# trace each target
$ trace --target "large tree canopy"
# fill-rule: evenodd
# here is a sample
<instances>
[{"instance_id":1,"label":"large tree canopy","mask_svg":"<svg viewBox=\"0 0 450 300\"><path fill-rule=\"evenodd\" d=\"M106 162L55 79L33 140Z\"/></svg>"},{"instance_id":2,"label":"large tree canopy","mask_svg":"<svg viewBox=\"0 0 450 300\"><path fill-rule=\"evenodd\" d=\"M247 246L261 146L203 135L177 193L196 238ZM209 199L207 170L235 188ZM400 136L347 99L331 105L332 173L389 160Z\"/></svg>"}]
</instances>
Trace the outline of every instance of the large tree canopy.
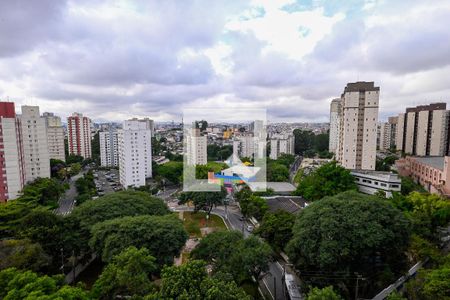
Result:
<instances>
[{"instance_id":1,"label":"large tree canopy","mask_svg":"<svg viewBox=\"0 0 450 300\"><path fill-rule=\"evenodd\" d=\"M159 176L163 178L164 178L172 183L177 184L181 182L183 173L183 162L181 161L171 161L161 165L156 165L154 169L154 176Z\"/></svg>"},{"instance_id":2,"label":"large tree canopy","mask_svg":"<svg viewBox=\"0 0 450 300\"><path fill-rule=\"evenodd\" d=\"M155 288L151 277L157 270L157 266L155 263L155 258L151 256L149 250L145 248L138 249L132 246L126 249L118 255L113 258L103 271L95 283L92 290L92 295L97 299L115 299L119 295L123 297L130 297L134 295L144 296L151 292Z\"/></svg>"},{"instance_id":3,"label":"large tree canopy","mask_svg":"<svg viewBox=\"0 0 450 300\"><path fill-rule=\"evenodd\" d=\"M251 298L240 288L232 281L226 282L214 277L208 277L206 270L206 264L204 261L194 260L180 266L167 267L162 270L161 275L162 282L160 292L148 296L144 299L172 299L211 300L221 299L234 300L250 300Z\"/></svg>"},{"instance_id":4,"label":"large tree canopy","mask_svg":"<svg viewBox=\"0 0 450 300\"><path fill-rule=\"evenodd\" d=\"M262 237L271 245L276 249L283 250L291 238L292 236L292 228L295 221L295 216L287 211L279 210L273 213L266 213L263 218L260 226L255 232Z\"/></svg>"},{"instance_id":5,"label":"large tree canopy","mask_svg":"<svg viewBox=\"0 0 450 300\"><path fill-rule=\"evenodd\" d=\"M389 269L393 272L403 271L404 253L408 246L410 233L410 224L400 211L393 207L385 200L349 191L315 202L300 212L293 228L293 237L287 247L287 252L292 262L301 270L308 274L308 272L324 272L329 275L338 272L344 276L354 276L354 271L367 276L372 276L378 272ZM337 282L329 282L325 278L321 283L337 284ZM376 277L373 277L371 281L375 281Z\"/></svg>"},{"instance_id":6,"label":"large tree canopy","mask_svg":"<svg viewBox=\"0 0 450 300\"><path fill-rule=\"evenodd\" d=\"M132 246L139 248L145 247L149 250L151 255L155 257L160 265L172 263L175 256L178 256L188 237L181 221L175 215L157 216L142 215L144 216L118 218L99 223L93 226L92 231L92 237L90 241L90 245L95 251L101 255L103 261L110 261L114 255L118 254L126 248Z\"/></svg>"},{"instance_id":7,"label":"large tree canopy","mask_svg":"<svg viewBox=\"0 0 450 300\"><path fill-rule=\"evenodd\" d=\"M326 164L320 167L304 178L300 181L295 194L303 196L306 199L311 201L320 199L326 196L331 196L349 190L356 190L357 188L353 177L348 170L340 166L335 161Z\"/></svg>"},{"instance_id":8,"label":"large tree canopy","mask_svg":"<svg viewBox=\"0 0 450 300\"><path fill-rule=\"evenodd\" d=\"M320 289L318 288L314 288L308 293L307 298L307 300L342 300L342 297L339 295L334 291L332 286L331 286Z\"/></svg>"},{"instance_id":9,"label":"large tree canopy","mask_svg":"<svg viewBox=\"0 0 450 300\"><path fill-rule=\"evenodd\" d=\"M75 208L71 214L65 220L67 229L71 234L71 242L76 249L77 253L85 251L89 249L88 245L88 241L90 237L90 232L93 225L104 221L127 216L150 215L164 215L170 212L165 203L161 200L151 196L145 192L133 191L128 190L109 194L99 198L94 201L88 201Z\"/></svg>"},{"instance_id":10,"label":"large tree canopy","mask_svg":"<svg viewBox=\"0 0 450 300\"><path fill-rule=\"evenodd\" d=\"M66 225L63 218L54 214L50 211L41 209L35 209L21 220L21 222L18 226L17 237L28 239L41 245L46 254L50 256L52 260L52 271L57 271L58 267L60 267L61 255L60 249L63 247L67 254L72 252L74 244L70 241L74 232L67 230Z\"/></svg>"},{"instance_id":11,"label":"large tree canopy","mask_svg":"<svg viewBox=\"0 0 450 300\"><path fill-rule=\"evenodd\" d=\"M37 243L33 243L28 240L19 240L8 239L4 240L0 240L0 270L1 270L13 267L18 269L38 271L43 267L50 264L50 257L47 256L40 245Z\"/></svg>"},{"instance_id":12,"label":"large tree canopy","mask_svg":"<svg viewBox=\"0 0 450 300\"><path fill-rule=\"evenodd\" d=\"M203 259L212 264L215 273L224 273L231 274L238 284L254 275L257 279L268 267L268 262L270 261L272 252L271 247L254 236L244 239L241 233L237 231L227 231L225 232L215 232L210 234L201 240L199 244L191 253L192 257L199 259Z\"/></svg>"},{"instance_id":13,"label":"large tree canopy","mask_svg":"<svg viewBox=\"0 0 450 300\"><path fill-rule=\"evenodd\" d=\"M143 192L127 190L109 194L99 198L94 201L88 201L76 208L74 210L70 216L78 221L81 227L89 229L95 224L103 221L126 216L147 215L162 215L167 214L170 212L164 202L160 199L151 196L147 193Z\"/></svg>"},{"instance_id":14,"label":"large tree canopy","mask_svg":"<svg viewBox=\"0 0 450 300\"><path fill-rule=\"evenodd\" d=\"M76 300L89 300L88 292L78 287L72 287L64 284L64 278L60 275L50 277L46 275L41 276L31 271L20 271L14 268L10 268L0 272L0 299L9 300L20 300L27 299L46 300L53 299Z\"/></svg>"},{"instance_id":15,"label":"large tree canopy","mask_svg":"<svg viewBox=\"0 0 450 300\"><path fill-rule=\"evenodd\" d=\"M295 137L295 153L308 157L311 157L318 153L320 157L325 157L329 155L328 151L329 143L329 133L314 134L311 130L294 129L293 133Z\"/></svg>"},{"instance_id":16,"label":"large tree canopy","mask_svg":"<svg viewBox=\"0 0 450 300\"><path fill-rule=\"evenodd\" d=\"M179 200L179 204L183 204L191 202L194 204L194 210L196 211L203 210L209 215L214 207L218 205L222 204L227 194L225 189L222 186L220 192L184 192L180 194L178 198Z\"/></svg>"}]
</instances>

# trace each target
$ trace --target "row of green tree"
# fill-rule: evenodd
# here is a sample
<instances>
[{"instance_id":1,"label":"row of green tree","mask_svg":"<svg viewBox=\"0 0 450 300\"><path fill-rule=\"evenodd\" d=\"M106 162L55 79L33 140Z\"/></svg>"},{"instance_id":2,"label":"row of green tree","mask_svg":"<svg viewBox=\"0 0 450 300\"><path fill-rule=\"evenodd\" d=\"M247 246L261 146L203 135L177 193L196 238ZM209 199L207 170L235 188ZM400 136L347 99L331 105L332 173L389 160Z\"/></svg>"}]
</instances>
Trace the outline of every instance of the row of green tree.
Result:
<instances>
[{"instance_id":1,"label":"row of green tree","mask_svg":"<svg viewBox=\"0 0 450 300\"><path fill-rule=\"evenodd\" d=\"M285 182L289 181L289 175L290 177L289 169L291 165L295 160L294 155L286 154L282 154L275 160L267 159L267 181L272 182Z\"/></svg>"},{"instance_id":2,"label":"row of green tree","mask_svg":"<svg viewBox=\"0 0 450 300\"><path fill-rule=\"evenodd\" d=\"M93 173L91 170L84 174L83 177L78 178L75 182L75 186L78 194L76 198L77 204L78 205L79 205L88 200L92 199L97 193L94 177Z\"/></svg>"},{"instance_id":3,"label":"row of green tree","mask_svg":"<svg viewBox=\"0 0 450 300\"><path fill-rule=\"evenodd\" d=\"M333 162L319 168L308 176L303 177L296 193L313 202L296 216L281 211L264 213L260 227L255 231L268 241L273 248L286 251L291 260L300 271L301 278L309 286L325 287L332 286L346 298L351 298L354 292L355 281L359 275L365 279L360 285L360 295L372 296L397 279L415 262L430 257L433 269L420 272L418 278L409 284L408 299L440 299L449 290L441 287L448 283L446 272L448 268L447 260L438 252L439 236L439 229L448 226L450 219L450 203L437 195L419 192L423 190L410 180L405 178L401 193L395 193L392 199L386 199L382 196L369 196L358 193L351 174ZM264 209L264 202L259 206Z\"/></svg>"},{"instance_id":4,"label":"row of green tree","mask_svg":"<svg viewBox=\"0 0 450 300\"><path fill-rule=\"evenodd\" d=\"M56 179L44 178L39 178L24 187L20 196L16 199L0 205L0 239L10 236L27 215L28 215L35 209L51 210L58 207L58 201L68 187L68 184L63 184Z\"/></svg>"},{"instance_id":5,"label":"row of green tree","mask_svg":"<svg viewBox=\"0 0 450 300\"><path fill-rule=\"evenodd\" d=\"M295 139L295 153L302 156L307 157L315 157L316 155L322 158L330 158L333 156L328 152L329 146L329 132L325 133L316 134L309 130L295 129L293 132Z\"/></svg>"},{"instance_id":6,"label":"row of green tree","mask_svg":"<svg viewBox=\"0 0 450 300\"><path fill-rule=\"evenodd\" d=\"M138 300L163 299L229 299L234 300L251 299L246 293L224 274L208 275L205 261L199 260L193 260L181 266L165 266L162 271L158 271L158 265L155 258L148 249L131 246L122 251L111 260L96 281L90 292L81 283L74 287L64 284L62 275L50 276L41 276L31 271L27 271L11 268L0 271L0 299L11 300L29 299L29 295L33 295L33 299L72 299L76 300L130 298ZM160 283L156 284L155 279L160 276Z\"/></svg>"},{"instance_id":7,"label":"row of green tree","mask_svg":"<svg viewBox=\"0 0 450 300\"><path fill-rule=\"evenodd\" d=\"M43 209L35 209L26 215L19 225L11 228L0 244L1 269L0 276L0 298L9 299L22 299L31 293L38 299L51 299L60 297L64 299L112 299L118 297L133 297L133 299L250 299L239 286L253 276L258 277L264 273L271 256L271 248L256 237L246 239L238 232L216 232L201 241L198 247L192 254L192 259L199 259L179 267L171 267L174 256L178 256L188 236L180 220L170 212L162 201L142 192L124 191L101 197L94 201L87 201L79 206L68 216L63 218ZM71 287L64 284L61 276L49 276L59 272L61 258L67 263L90 253L96 253L106 265L90 292L81 286ZM206 265L213 266L212 277L207 274ZM161 279L160 284L154 283L157 278Z\"/></svg>"}]
</instances>

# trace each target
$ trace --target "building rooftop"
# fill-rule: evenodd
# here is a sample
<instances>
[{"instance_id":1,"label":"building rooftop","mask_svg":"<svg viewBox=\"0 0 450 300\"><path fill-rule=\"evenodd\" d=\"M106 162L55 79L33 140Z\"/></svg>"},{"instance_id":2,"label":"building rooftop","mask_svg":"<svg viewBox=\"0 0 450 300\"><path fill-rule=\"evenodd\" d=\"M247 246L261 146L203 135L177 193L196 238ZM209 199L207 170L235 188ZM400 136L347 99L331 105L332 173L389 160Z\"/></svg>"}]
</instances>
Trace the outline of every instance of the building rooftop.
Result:
<instances>
[{"instance_id":1,"label":"building rooftop","mask_svg":"<svg viewBox=\"0 0 450 300\"><path fill-rule=\"evenodd\" d=\"M379 87L375 87L374 82L370 82L360 81L358 82L352 83L348 83L344 90L344 93L349 92L369 91L379 91L380 89Z\"/></svg>"},{"instance_id":2,"label":"building rooftop","mask_svg":"<svg viewBox=\"0 0 450 300\"><path fill-rule=\"evenodd\" d=\"M443 170L444 168L444 157L442 156L427 156L423 157L414 157L417 161L421 163L432 167L438 169Z\"/></svg>"},{"instance_id":3,"label":"building rooftop","mask_svg":"<svg viewBox=\"0 0 450 300\"><path fill-rule=\"evenodd\" d=\"M255 176L260 169L259 167L254 167L242 165L235 165L227 169L222 170L221 173L226 175L232 173L237 175L241 177L248 178Z\"/></svg>"},{"instance_id":4,"label":"building rooftop","mask_svg":"<svg viewBox=\"0 0 450 300\"><path fill-rule=\"evenodd\" d=\"M257 182L248 182L249 187L253 190L259 190L259 188L263 188L265 184L267 189L272 189L273 191L277 193L284 192L288 192L290 193L296 190L295 186L288 182L267 182L263 183Z\"/></svg>"},{"instance_id":5,"label":"building rooftop","mask_svg":"<svg viewBox=\"0 0 450 300\"><path fill-rule=\"evenodd\" d=\"M299 196L274 196L270 197L263 197L267 202L270 212L274 212L278 210L282 210L295 214L299 212L303 208L307 206L307 204L306 200Z\"/></svg>"},{"instance_id":6,"label":"building rooftop","mask_svg":"<svg viewBox=\"0 0 450 300\"><path fill-rule=\"evenodd\" d=\"M361 176L370 177L374 179L381 180L389 182L401 182L401 180L398 176L398 175L392 172L386 171L363 170L353 170L352 169L351 174L355 176Z\"/></svg>"}]
</instances>

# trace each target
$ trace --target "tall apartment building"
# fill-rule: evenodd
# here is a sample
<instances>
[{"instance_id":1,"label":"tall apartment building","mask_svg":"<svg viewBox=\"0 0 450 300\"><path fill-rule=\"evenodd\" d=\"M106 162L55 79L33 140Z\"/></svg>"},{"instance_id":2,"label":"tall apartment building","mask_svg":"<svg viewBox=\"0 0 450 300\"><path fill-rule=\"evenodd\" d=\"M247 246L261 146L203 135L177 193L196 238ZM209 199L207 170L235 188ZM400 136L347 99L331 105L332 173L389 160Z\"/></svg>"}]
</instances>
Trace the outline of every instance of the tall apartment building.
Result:
<instances>
[{"instance_id":1,"label":"tall apartment building","mask_svg":"<svg viewBox=\"0 0 450 300\"><path fill-rule=\"evenodd\" d=\"M270 153L269 157L272 159L276 160L282 154L289 154L294 155L294 147L295 145L294 138L293 134L289 133L290 134L283 134L273 135L270 140Z\"/></svg>"},{"instance_id":2,"label":"tall apartment building","mask_svg":"<svg viewBox=\"0 0 450 300\"><path fill-rule=\"evenodd\" d=\"M23 153L21 124L20 119L16 116L14 102L0 102L0 139L3 143L0 143L0 165L1 169L0 176L0 202L5 202L9 200L17 198L25 183L25 170Z\"/></svg>"},{"instance_id":3,"label":"tall apartment building","mask_svg":"<svg viewBox=\"0 0 450 300\"><path fill-rule=\"evenodd\" d=\"M154 120L148 119L149 127L151 132L151 136L153 139L155 132L155 127Z\"/></svg>"},{"instance_id":4,"label":"tall apartment building","mask_svg":"<svg viewBox=\"0 0 450 300\"><path fill-rule=\"evenodd\" d=\"M398 117L389 117L388 122L382 122L378 123L377 132L377 148L380 150L388 150L396 147L396 139L397 125Z\"/></svg>"},{"instance_id":5,"label":"tall apartment building","mask_svg":"<svg viewBox=\"0 0 450 300\"><path fill-rule=\"evenodd\" d=\"M249 134L243 134L234 138L233 143L233 152L236 156L241 157L253 158L255 151L255 139L251 133L247 133Z\"/></svg>"},{"instance_id":6,"label":"tall apartment building","mask_svg":"<svg viewBox=\"0 0 450 300\"><path fill-rule=\"evenodd\" d=\"M387 122L379 122L377 126L377 149L384 151L385 150L389 150L391 146L391 128L389 123Z\"/></svg>"},{"instance_id":7,"label":"tall apartment building","mask_svg":"<svg viewBox=\"0 0 450 300\"><path fill-rule=\"evenodd\" d=\"M207 165L207 136L200 134L200 130L196 128L187 133L186 140L186 161L188 165Z\"/></svg>"},{"instance_id":8,"label":"tall apartment building","mask_svg":"<svg viewBox=\"0 0 450 300\"><path fill-rule=\"evenodd\" d=\"M46 121L47 133L48 142L49 158L52 159L57 159L65 162L65 153L64 136L65 138L64 129L60 117L56 116L53 113L45 112L42 114Z\"/></svg>"},{"instance_id":9,"label":"tall apartment building","mask_svg":"<svg viewBox=\"0 0 450 300\"><path fill-rule=\"evenodd\" d=\"M69 152L70 155L77 155L81 156L85 158L91 158L91 120L79 113L74 112L71 117L70 115L67 119L68 140Z\"/></svg>"},{"instance_id":10,"label":"tall apartment building","mask_svg":"<svg viewBox=\"0 0 450 300\"><path fill-rule=\"evenodd\" d=\"M22 113L20 116L21 122L23 151L25 166L25 176L26 182L30 182L40 177L43 178L50 178L50 159L49 155L47 131L45 118L40 116L39 107L37 106L22 106Z\"/></svg>"},{"instance_id":11,"label":"tall apartment building","mask_svg":"<svg viewBox=\"0 0 450 300\"><path fill-rule=\"evenodd\" d=\"M115 129L110 127L107 131L101 131L99 134L100 154L101 166L108 167L115 167L119 166L118 143L118 133Z\"/></svg>"},{"instance_id":12,"label":"tall apartment building","mask_svg":"<svg viewBox=\"0 0 450 300\"><path fill-rule=\"evenodd\" d=\"M330 119L329 142L329 152L332 153L336 153L339 141L340 124L341 106L341 99L337 98L332 100L330 106Z\"/></svg>"},{"instance_id":13,"label":"tall apartment building","mask_svg":"<svg viewBox=\"0 0 450 300\"><path fill-rule=\"evenodd\" d=\"M374 86L374 82L357 82L347 84L341 97L342 110L340 116L340 126L338 148L336 157L338 162L345 168L350 169L375 170L377 135L379 88Z\"/></svg>"},{"instance_id":14,"label":"tall apartment building","mask_svg":"<svg viewBox=\"0 0 450 300\"><path fill-rule=\"evenodd\" d=\"M397 131L398 117L389 117L388 120L389 127L390 133L390 148L392 149L396 147L396 135Z\"/></svg>"},{"instance_id":15,"label":"tall apartment building","mask_svg":"<svg viewBox=\"0 0 450 300\"><path fill-rule=\"evenodd\" d=\"M122 129L118 130L118 146L120 183L124 188L131 186L137 187L146 185L146 178L152 177L152 159L151 136L151 130L149 124L146 119L143 120L135 119L124 121Z\"/></svg>"},{"instance_id":16,"label":"tall apartment building","mask_svg":"<svg viewBox=\"0 0 450 300\"><path fill-rule=\"evenodd\" d=\"M411 108L407 108L405 113L400 113L398 117L396 136L396 149L406 153L417 156L443 156L449 154L450 149L449 138L450 113L446 108L446 103L435 103L428 105L423 105Z\"/></svg>"}]
</instances>

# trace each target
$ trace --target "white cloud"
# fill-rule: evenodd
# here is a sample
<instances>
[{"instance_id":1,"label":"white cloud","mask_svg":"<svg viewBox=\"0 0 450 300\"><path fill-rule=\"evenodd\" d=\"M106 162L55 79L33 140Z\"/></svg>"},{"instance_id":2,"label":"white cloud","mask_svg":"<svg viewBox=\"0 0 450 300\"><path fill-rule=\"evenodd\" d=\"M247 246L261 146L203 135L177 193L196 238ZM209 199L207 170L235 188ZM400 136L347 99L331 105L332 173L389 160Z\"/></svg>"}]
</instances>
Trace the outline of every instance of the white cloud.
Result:
<instances>
[{"instance_id":1,"label":"white cloud","mask_svg":"<svg viewBox=\"0 0 450 300\"><path fill-rule=\"evenodd\" d=\"M314 0L310 7L293 0L211 1L102 1L60 1L42 0L42 4L33 6L24 1L0 1L0 90L0 98L18 102L17 106L24 104L40 105L42 111L53 111L64 117L77 109L96 120L118 121L133 116L148 116L158 120L179 120L182 107L223 107L236 106L267 109L273 121L327 121L329 100L341 93L346 83L360 79L375 81L381 88L380 112L383 118L414 104L445 100L450 91L446 78L450 77L450 2L445 0L437 0L426 3L420 0L397 1L377 0L334 1Z\"/></svg>"},{"instance_id":2,"label":"white cloud","mask_svg":"<svg viewBox=\"0 0 450 300\"><path fill-rule=\"evenodd\" d=\"M262 8L265 12L264 16L255 18L241 17L249 15L247 11L226 24L225 28L230 31L249 32L254 34L256 38L267 43L262 52L266 54L273 51L287 55L290 58L300 60L306 55L312 52L317 43L325 36L330 33L334 25L345 17L344 14L340 13L330 17L324 15L324 8L319 8L309 11L297 11L289 12L281 8L292 1L281 2L273 1L261 1L257 7Z\"/></svg>"}]
</instances>

